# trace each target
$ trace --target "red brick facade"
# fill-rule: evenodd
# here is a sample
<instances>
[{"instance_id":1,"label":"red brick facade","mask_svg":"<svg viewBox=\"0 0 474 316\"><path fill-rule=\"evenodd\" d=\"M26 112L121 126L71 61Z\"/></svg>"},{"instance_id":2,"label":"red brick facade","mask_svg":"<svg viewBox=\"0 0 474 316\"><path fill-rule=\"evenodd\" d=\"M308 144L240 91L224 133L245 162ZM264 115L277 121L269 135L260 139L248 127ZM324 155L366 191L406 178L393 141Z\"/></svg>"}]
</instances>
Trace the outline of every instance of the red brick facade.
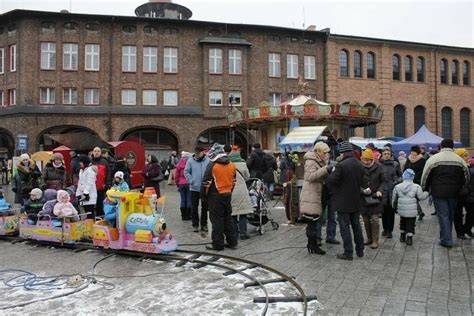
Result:
<instances>
[{"instance_id":1,"label":"red brick facade","mask_svg":"<svg viewBox=\"0 0 474 316\"><path fill-rule=\"evenodd\" d=\"M0 89L3 93L5 107L0 110L0 136L5 136L0 145L5 147L5 139L15 138L19 134L28 134L30 152L39 149L40 136L49 129L59 126L75 126L90 129L106 140L118 140L134 129L154 128L171 134L176 140L176 150L191 150L201 133L214 128L227 128L226 116L229 112L228 93L240 90L242 107L254 107L268 98L270 93L279 93L283 102L289 94L298 94L298 79L287 79L287 54L298 55L298 74L304 75L304 56L315 56L316 80L308 80L307 94L328 102L343 102L356 100L361 104L371 103L384 109L384 118L377 128L377 136L393 135L393 107L399 103L406 108L406 120L405 135L414 133L413 112L415 105L425 106L427 126L441 134L441 109L448 105L453 111L453 137L460 139L460 111L462 107L472 108L474 100L473 74L469 68L469 85L462 85L462 63L467 60L471 66L474 62L474 50L333 35L322 32L266 26L240 25L208 22L41 12L16 10L0 16L0 49L4 48L4 72L0 74ZM405 82L402 71L400 82L392 80L392 54L401 55L401 69L404 69L403 59L407 54L413 57L416 70L416 56L423 56L425 63L425 83L417 83L415 70L413 82ZM460 61L461 85L439 84L439 63L442 58L447 58L449 66L454 59ZM85 44L100 44L100 71L85 71ZM63 70L63 46L66 42L78 44L78 65L75 71ZM41 70L41 43L56 43L55 70ZM122 72L122 46L136 46L136 72ZM143 47L157 47L157 73L143 73ZM178 48L178 73L164 73L164 51L166 47ZM209 74L209 51L212 47L222 49L223 74ZM242 75L229 74L229 49L241 50ZM280 53L280 78L269 78L269 53ZM339 74L339 53L342 48L349 52L349 78L341 78ZM376 79L366 79L366 54L370 51L376 55ZM362 52L362 78L353 78L352 57L355 50ZM100 89L99 105L84 105L84 89ZM51 88L56 92L55 104L48 105L40 104L40 88ZM64 88L77 88L77 105L63 105L62 93ZM142 90L157 90L157 106L142 106ZM163 90L178 90L178 106L163 106ZM123 89L136 90L136 106L123 106L121 99ZM209 91L222 91L222 106L209 106ZM16 44L17 54L16 71L10 71L8 48ZM16 105L10 105L9 92L16 88ZM65 23L74 23L76 30L67 29ZM144 31L148 26L152 27L151 34ZM98 26L99 30L91 30L91 26Z\"/></svg>"}]
</instances>

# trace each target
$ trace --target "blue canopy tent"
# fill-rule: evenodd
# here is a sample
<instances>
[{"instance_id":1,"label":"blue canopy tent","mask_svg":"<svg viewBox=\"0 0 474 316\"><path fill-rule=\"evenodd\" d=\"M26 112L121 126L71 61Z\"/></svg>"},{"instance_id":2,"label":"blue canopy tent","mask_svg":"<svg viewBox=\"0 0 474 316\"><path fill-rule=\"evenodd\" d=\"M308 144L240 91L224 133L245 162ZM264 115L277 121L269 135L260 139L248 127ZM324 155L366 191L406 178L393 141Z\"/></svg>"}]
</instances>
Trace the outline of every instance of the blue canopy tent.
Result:
<instances>
[{"instance_id":1,"label":"blue canopy tent","mask_svg":"<svg viewBox=\"0 0 474 316\"><path fill-rule=\"evenodd\" d=\"M427 153L428 152L433 150L437 150L443 138L433 134L424 124L415 134L410 137L398 142L392 143L392 149L397 157L400 151L404 151L409 154L411 147L415 145L425 145ZM462 147L462 143L455 141L454 143L455 147Z\"/></svg>"}]
</instances>

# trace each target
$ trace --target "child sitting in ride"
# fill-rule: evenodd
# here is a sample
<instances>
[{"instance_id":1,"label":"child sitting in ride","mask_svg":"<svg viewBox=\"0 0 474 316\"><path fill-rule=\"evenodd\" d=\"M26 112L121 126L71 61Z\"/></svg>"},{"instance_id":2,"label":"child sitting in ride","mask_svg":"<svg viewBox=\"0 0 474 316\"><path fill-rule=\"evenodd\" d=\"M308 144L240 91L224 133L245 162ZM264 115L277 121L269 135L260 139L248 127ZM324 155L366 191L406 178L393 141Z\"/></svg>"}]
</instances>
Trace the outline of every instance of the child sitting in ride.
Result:
<instances>
[{"instance_id":1,"label":"child sitting in ride","mask_svg":"<svg viewBox=\"0 0 474 316\"><path fill-rule=\"evenodd\" d=\"M45 203L45 201L43 197L43 193L40 188L35 188L31 190L30 195L30 199L26 200L23 206L22 211L26 213L28 217L28 224L33 225L35 225L38 219L38 214L42 209Z\"/></svg>"},{"instance_id":2,"label":"child sitting in ride","mask_svg":"<svg viewBox=\"0 0 474 316\"><path fill-rule=\"evenodd\" d=\"M45 200L45 204L43 206L42 210L38 213L38 217L42 220L46 220L51 218L54 217L53 211L54 207L57 202L56 195L57 197L57 191L54 189L46 189L43 195Z\"/></svg>"},{"instance_id":3,"label":"child sitting in ride","mask_svg":"<svg viewBox=\"0 0 474 316\"><path fill-rule=\"evenodd\" d=\"M6 202L6 198L5 200L4 195L3 189L0 189L0 215L13 215L14 213L12 209L10 204Z\"/></svg>"},{"instance_id":4,"label":"child sitting in ride","mask_svg":"<svg viewBox=\"0 0 474 316\"><path fill-rule=\"evenodd\" d=\"M114 180L113 187L116 191L121 192L129 192L129 187L127 182L125 181L124 180L124 173L121 171L117 171L114 176Z\"/></svg>"},{"instance_id":5,"label":"child sitting in ride","mask_svg":"<svg viewBox=\"0 0 474 316\"><path fill-rule=\"evenodd\" d=\"M78 214L77 210L74 207L70 201L70 197L68 193L67 192L63 190L59 190L57 193L57 202L53 210L54 215L58 216L58 218L63 218L72 216ZM75 217L71 217L73 218L69 218L71 222L76 221L79 219Z\"/></svg>"}]
</instances>

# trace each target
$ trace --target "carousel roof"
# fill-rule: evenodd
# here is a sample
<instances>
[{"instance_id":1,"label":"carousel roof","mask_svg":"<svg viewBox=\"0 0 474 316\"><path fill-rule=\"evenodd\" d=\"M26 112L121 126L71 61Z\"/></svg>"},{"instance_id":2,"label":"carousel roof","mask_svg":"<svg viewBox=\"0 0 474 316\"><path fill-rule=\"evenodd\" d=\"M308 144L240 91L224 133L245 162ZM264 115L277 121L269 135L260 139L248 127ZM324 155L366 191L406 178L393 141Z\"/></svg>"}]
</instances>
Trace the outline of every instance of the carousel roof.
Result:
<instances>
[{"instance_id":1,"label":"carousel roof","mask_svg":"<svg viewBox=\"0 0 474 316\"><path fill-rule=\"evenodd\" d=\"M306 102L311 101L312 101L319 105L325 105L329 106L331 104L311 98L305 95L301 95L301 94L299 95L293 99L282 103L279 105L295 105L293 106L304 105Z\"/></svg>"}]
</instances>

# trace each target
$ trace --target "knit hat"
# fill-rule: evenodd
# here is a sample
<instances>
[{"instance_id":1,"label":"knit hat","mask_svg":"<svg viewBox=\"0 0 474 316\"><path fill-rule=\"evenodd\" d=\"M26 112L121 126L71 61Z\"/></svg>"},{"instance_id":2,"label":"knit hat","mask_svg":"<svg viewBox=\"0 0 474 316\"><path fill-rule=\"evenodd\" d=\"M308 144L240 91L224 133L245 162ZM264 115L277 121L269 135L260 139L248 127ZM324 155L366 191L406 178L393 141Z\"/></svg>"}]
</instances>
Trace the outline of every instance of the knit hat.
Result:
<instances>
[{"instance_id":1,"label":"knit hat","mask_svg":"<svg viewBox=\"0 0 474 316\"><path fill-rule=\"evenodd\" d=\"M60 153L55 153L52 155L52 159L50 160L61 160L61 162L64 158L62 154Z\"/></svg>"},{"instance_id":2,"label":"knit hat","mask_svg":"<svg viewBox=\"0 0 474 316\"><path fill-rule=\"evenodd\" d=\"M85 155L81 155L79 158L79 162L82 162L85 166L89 166L91 162L91 160L89 156Z\"/></svg>"},{"instance_id":3,"label":"knit hat","mask_svg":"<svg viewBox=\"0 0 474 316\"><path fill-rule=\"evenodd\" d=\"M124 178L124 173L122 171L118 171L114 174L114 178L119 178L123 180Z\"/></svg>"},{"instance_id":4,"label":"knit hat","mask_svg":"<svg viewBox=\"0 0 474 316\"><path fill-rule=\"evenodd\" d=\"M463 158L469 155L469 152L464 148L458 148L454 150L454 153L461 157L462 158Z\"/></svg>"},{"instance_id":5,"label":"knit hat","mask_svg":"<svg viewBox=\"0 0 474 316\"><path fill-rule=\"evenodd\" d=\"M370 148L368 149L374 150L375 148L375 147L374 143L369 143L364 147L366 148Z\"/></svg>"},{"instance_id":6,"label":"knit hat","mask_svg":"<svg viewBox=\"0 0 474 316\"><path fill-rule=\"evenodd\" d=\"M181 158L188 159L192 157L192 154L188 152L184 151L182 151L181 154Z\"/></svg>"},{"instance_id":7,"label":"knit hat","mask_svg":"<svg viewBox=\"0 0 474 316\"><path fill-rule=\"evenodd\" d=\"M41 190L42 189L36 188L35 188L31 190L30 195L33 198L37 200L41 199L41 198L43 194Z\"/></svg>"},{"instance_id":8,"label":"knit hat","mask_svg":"<svg viewBox=\"0 0 474 316\"><path fill-rule=\"evenodd\" d=\"M415 172L411 169L406 169L403 173L403 179L406 180L413 180L415 176Z\"/></svg>"},{"instance_id":9,"label":"knit hat","mask_svg":"<svg viewBox=\"0 0 474 316\"><path fill-rule=\"evenodd\" d=\"M46 189L43 194L46 201L48 201L56 199L57 193L57 191L53 189Z\"/></svg>"},{"instance_id":10,"label":"knit hat","mask_svg":"<svg viewBox=\"0 0 474 316\"><path fill-rule=\"evenodd\" d=\"M58 190L57 193L57 201L60 202L65 203L70 201L70 197L68 193L69 192L67 192L63 190ZM65 201L62 200L64 199Z\"/></svg>"},{"instance_id":11,"label":"knit hat","mask_svg":"<svg viewBox=\"0 0 474 316\"><path fill-rule=\"evenodd\" d=\"M20 161L29 160L30 160L30 159L29 155L25 153L26 154L21 154L20 157Z\"/></svg>"},{"instance_id":12,"label":"knit hat","mask_svg":"<svg viewBox=\"0 0 474 316\"><path fill-rule=\"evenodd\" d=\"M346 141L344 141L339 144L339 152L341 153L348 152L352 152L353 150L352 144Z\"/></svg>"},{"instance_id":13,"label":"knit hat","mask_svg":"<svg viewBox=\"0 0 474 316\"><path fill-rule=\"evenodd\" d=\"M371 149L367 149L365 150L364 150L361 156L361 159L371 160L375 160L374 159L373 151Z\"/></svg>"},{"instance_id":14,"label":"knit hat","mask_svg":"<svg viewBox=\"0 0 474 316\"><path fill-rule=\"evenodd\" d=\"M412 152L416 152L418 154L422 153L421 152L420 147L417 145L415 145L411 147L410 151Z\"/></svg>"},{"instance_id":15,"label":"knit hat","mask_svg":"<svg viewBox=\"0 0 474 316\"><path fill-rule=\"evenodd\" d=\"M227 156L224 150L223 146L218 143L215 143L210 149L207 154L210 160L213 162L222 157Z\"/></svg>"}]
</instances>

